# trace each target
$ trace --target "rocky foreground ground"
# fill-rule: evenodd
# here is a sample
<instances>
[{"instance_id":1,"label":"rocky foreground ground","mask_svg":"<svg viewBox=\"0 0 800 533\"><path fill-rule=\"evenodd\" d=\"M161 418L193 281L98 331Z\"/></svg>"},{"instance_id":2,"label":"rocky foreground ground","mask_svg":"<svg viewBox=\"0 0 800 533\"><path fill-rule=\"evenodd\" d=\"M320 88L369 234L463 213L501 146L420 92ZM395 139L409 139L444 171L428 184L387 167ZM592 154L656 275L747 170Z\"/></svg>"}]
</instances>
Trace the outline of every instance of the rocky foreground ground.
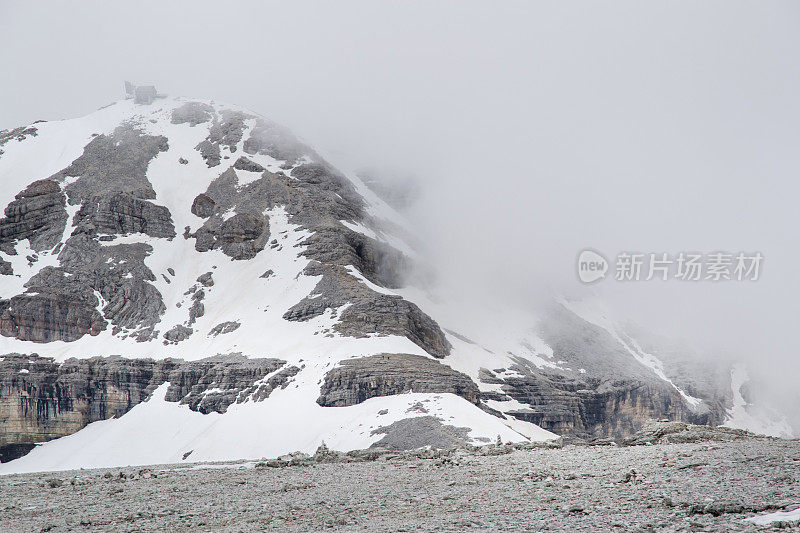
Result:
<instances>
[{"instance_id":1,"label":"rocky foreground ground","mask_svg":"<svg viewBox=\"0 0 800 533\"><path fill-rule=\"evenodd\" d=\"M740 432L671 425L650 428L622 445L599 443L543 447L499 445L443 451L421 450L404 452L373 450L343 454L321 449L313 456L295 455L269 461L141 467L0 476L0 531L264 531L723 531L745 531L799 527L790 520L760 526L744 519L779 512L794 516L800 504L800 442L754 437Z\"/></svg>"}]
</instances>

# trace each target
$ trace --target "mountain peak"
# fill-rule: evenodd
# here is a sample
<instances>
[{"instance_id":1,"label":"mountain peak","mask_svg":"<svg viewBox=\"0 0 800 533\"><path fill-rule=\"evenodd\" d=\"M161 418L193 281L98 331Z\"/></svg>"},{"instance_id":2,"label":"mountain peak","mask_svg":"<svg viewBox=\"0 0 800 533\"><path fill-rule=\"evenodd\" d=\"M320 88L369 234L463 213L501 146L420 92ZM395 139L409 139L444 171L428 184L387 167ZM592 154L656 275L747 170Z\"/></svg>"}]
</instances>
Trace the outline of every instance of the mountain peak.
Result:
<instances>
[{"instance_id":1,"label":"mountain peak","mask_svg":"<svg viewBox=\"0 0 800 533\"><path fill-rule=\"evenodd\" d=\"M140 100L134 87L133 98L121 100L79 119L37 123L0 134L0 203L6 208L0 222L0 379L8 391L0 399L27 426L0 425L0 450L57 438L11 464L17 469L178 461L189 450L195 460L269 456L296 450L313 451L323 440L336 449L368 448L401 420L430 416L466 443L552 439L561 434L586 437L630 435L651 416L714 424L725 422L731 381L722 379L721 389L701 389L656 361L658 356L633 351L620 333L562 306L543 317L494 317L494 322L464 329L419 288L405 284L417 254L396 230L401 217L356 176L339 170L281 125L247 110L216 102L157 95ZM114 415L103 435L56 439ZM23 390L36 390L35 400L48 409L17 402ZM132 444L111 454L100 451L116 438ZM195 428L176 434L174 427Z\"/></svg>"}]
</instances>

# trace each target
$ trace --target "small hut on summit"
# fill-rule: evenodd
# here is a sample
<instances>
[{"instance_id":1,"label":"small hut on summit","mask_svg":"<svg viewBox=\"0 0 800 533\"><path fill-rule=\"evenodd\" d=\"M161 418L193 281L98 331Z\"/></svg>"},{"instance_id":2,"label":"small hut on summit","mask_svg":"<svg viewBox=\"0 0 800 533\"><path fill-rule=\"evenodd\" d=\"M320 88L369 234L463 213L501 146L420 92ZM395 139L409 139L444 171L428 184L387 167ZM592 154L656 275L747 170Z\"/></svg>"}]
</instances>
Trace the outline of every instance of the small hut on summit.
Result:
<instances>
[{"instance_id":1,"label":"small hut on summit","mask_svg":"<svg viewBox=\"0 0 800 533\"><path fill-rule=\"evenodd\" d=\"M157 95L156 88L152 85L147 86L137 86L135 90L134 102L137 104L151 104L155 99Z\"/></svg>"},{"instance_id":2,"label":"small hut on summit","mask_svg":"<svg viewBox=\"0 0 800 533\"><path fill-rule=\"evenodd\" d=\"M157 92L154 85L148 85L134 86L131 82L125 81L125 90L128 98L133 98L136 104L151 104L157 96Z\"/></svg>"}]
</instances>

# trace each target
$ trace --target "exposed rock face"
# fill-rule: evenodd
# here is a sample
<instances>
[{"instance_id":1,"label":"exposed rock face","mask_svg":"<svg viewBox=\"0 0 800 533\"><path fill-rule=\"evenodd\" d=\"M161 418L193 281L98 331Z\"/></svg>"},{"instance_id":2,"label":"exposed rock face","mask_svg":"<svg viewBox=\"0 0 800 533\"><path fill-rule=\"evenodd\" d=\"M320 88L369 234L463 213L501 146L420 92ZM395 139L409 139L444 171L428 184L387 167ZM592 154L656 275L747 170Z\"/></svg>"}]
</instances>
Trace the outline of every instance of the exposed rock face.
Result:
<instances>
[{"instance_id":1,"label":"exposed rock face","mask_svg":"<svg viewBox=\"0 0 800 533\"><path fill-rule=\"evenodd\" d=\"M201 154L208 167L218 166L221 161L221 153L220 146L227 146L231 152L236 152L238 143L242 140L245 128L245 120L254 119L255 117L236 111L223 111L219 120L214 116L213 123L209 130L209 136L199 144L196 148Z\"/></svg>"},{"instance_id":2,"label":"exposed rock face","mask_svg":"<svg viewBox=\"0 0 800 533\"><path fill-rule=\"evenodd\" d=\"M264 172L266 169L261 165L252 161L246 157L242 156L234 163L234 168L238 170L242 170L252 172Z\"/></svg>"},{"instance_id":3,"label":"exposed rock face","mask_svg":"<svg viewBox=\"0 0 800 533\"><path fill-rule=\"evenodd\" d=\"M293 201L294 205L291 213L295 215L298 222L307 224L314 223L318 225L321 221L338 220L360 220L364 218L365 203L351 182L345 177L325 164L319 163L311 163L298 165L291 170L291 175L298 183L290 183L290 188L298 189L302 194ZM307 202L320 206L322 211L311 211L301 212L302 205ZM315 217L316 212L320 214L319 218Z\"/></svg>"},{"instance_id":4,"label":"exposed rock face","mask_svg":"<svg viewBox=\"0 0 800 533\"><path fill-rule=\"evenodd\" d=\"M151 250L149 245L135 244L104 246L85 235L78 235L67 240L59 256L61 267L46 267L26 283L27 292L7 300L0 300L0 331L3 335L36 342L73 341L88 333L94 335L105 329L107 319L117 328L132 329L147 329L157 324L165 309L161 295L151 283L156 278L143 262ZM101 314L97 310L100 303L97 293L106 301Z\"/></svg>"},{"instance_id":5,"label":"exposed rock face","mask_svg":"<svg viewBox=\"0 0 800 533\"><path fill-rule=\"evenodd\" d=\"M146 174L149 164L159 153L168 149L168 140L162 136L149 136L130 126L124 125L119 127L110 135L98 135L85 148L83 154L68 167L51 178L59 182L69 177L79 178L65 188L70 205L81 204L98 194L109 195L116 193L124 193L139 199L146 200L155 199L155 192Z\"/></svg>"},{"instance_id":6,"label":"exposed rock face","mask_svg":"<svg viewBox=\"0 0 800 533\"><path fill-rule=\"evenodd\" d=\"M348 303L352 304L344 310L334 328L338 332L344 335L357 337L373 333L406 337L435 357L442 358L449 354L451 346L436 322L422 311L414 304L398 296L385 294L374 291L349 274L341 267L324 266L313 261L306 269L307 275L323 275L322 279L317 285L311 295L292 307L284 316L287 320L304 321L323 314L328 308L337 309Z\"/></svg>"},{"instance_id":7,"label":"exposed rock face","mask_svg":"<svg viewBox=\"0 0 800 533\"><path fill-rule=\"evenodd\" d=\"M179 373L170 374L170 386L166 397L167 401L175 401L188 405L192 410L207 414L211 412L224 413L231 404L245 402L248 398L258 402L265 399L277 388L284 388L289 384L289 379L298 373L300 369L294 366L287 366L280 371L266 379L261 379L285 366L285 361L274 359L242 359L229 361L212 359L198 362L190 366L185 364Z\"/></svg>"},{"instance_id":8,"label":"exposed rock face","mask_svg":"<svg viewBox=\"0 0 800 533\"><path fill-rule=\"evenodd\" d=\"M47 179L34 182L16 196L14 200L5 209L5 218L0 219L0 250L7 250L18 241L28 239L32 249L39 251L51 249L61 240L67 223L66 198L59 185L55 181Z\"/></svg>"},{"instance_id":9,"label":"exposed rock face","mask_svg":"<svg viewBox=\"0 0 800 533\"><path fill-rule=\"evenodd\" d=\"M373 397L400 394L410 390L423 393L452 393L463 397L473 403L478 403L479 393L477 386L469 377L429 358L408 354L381 354L368 357L345 360L337 367L326 374L317 403L325 407L355 405Z\"/></svg>"},{"instance_id":10,"label":"exposed rock face","mask_svg":"<svg viewBox=\"0 0 800 533\"><path fill-rule=\"evenodd\" d=\"M207 218L213 215L216 203L211 198L206 195L201 193L194 200L190 211L197 216L203 218Z\"/></svg>"},{"instance_id":11,"label":"exposed rock face","mask_svg":"<svg viewBox=\"0 0 800 533\"><path fill-rule=\"evenodd\" d=\"M209 335L214 337L220 335L230 333L238 329L241 325L239 322L227 321L217 325L209 331Z\"/></svg>"},{"instance_id":12,"label":"exposed rock face","mask_svg":"<svg viewBox=\"0 0 800 533\"><path fill-rule=\"evenodd\" d=\"M503 389L509 397L530 406L526 409L507 411L514 417L534 423L557 434L592 438L610 436L617 438L627 435L635 431L650 418L657 417L702 422L708 422L709 415L691 412L685 405L677 391L664 384L626 379L608 383L597 379L571 379L559 374L531 373L521 378L505 378Z\"/></svg>"},{"instance_id":13,"label":"exposed rock face","mask_svg":"<svg viewBox=\"0 0 800 533\"><path fill-rule=\"evenodd\" d=\"M274 159L287 161L290 165L296 164L305 156L310 156L317 158L313 151L308 147L300 143L290 131L280 125L260 117L256 121L255 125L243 145L245 153L268 155Z\"/></svg>"},{"instance_id":14,"label":"exposed rock face","mask_svg":"<svg viewBox=\"0 0 800 533\"><path fill-rule=\"evenodd\" d=\"M106 302L102 309L104 317L117 328L132 329L150 328L158 323L165 309L161 295L152 283L156 278L143 261L153 249L147 244L102 245L83 233L68 239L59 255L61 267L44 269L27 283L28 292L52 293L72 298L83 298L97 307L96 290Z\"/></svg>"},{"instance_id":15,"label":"exposed rock face","mask_svg":"<svg viewBox=\"0 0 800 533\"><path fill-rule=\"evenodd\" d=\"M84 232L88 234L118 234L143 233L153 237L171 238L176 235L169 210L165 207L155 205L149 201L134 197L130 194L118 192L118 193L95 195L85 200L75 217L73 225L77 227L76 232Z\"/></svg>"},{"instance_id":16,"label":"exposed rock face","mask_svg":"<svg viewBox=\"0 0 800 533\"><path fill-rule=\"evenodd\" d=\"M220 246L225 253L235 258L248 258L258 253L268 241L267 225L255 239L257 226L254 217L282 205L292 222L311 232L311 236L303 242L305 256L315 260L306 270L306 274L324 276L313 294L290 309L284 316L287 320L303 321L348 304L352 304L342 315L336 331L344 335L359 337L375 333L405 336L438 358L449 354L450 346L437 324L415 305L399 297L382 294L367 287L342 268L352 266L372 282L389 287L399 287L402 282L402 272L407 266L407 260L403 254L345 226L339 220L361 220L364 216L364 202L350 182L323 163L301 163L291 169L291 177L264 171L260 178L241 186L235 167L251 169L248 160L243 159L219 176L196 201L195 214L210 217L203 226L190 237L196 238L196 250L205 251ZM259 153L299 162L297 155L307 149L290 138L278 139L278 130L265 123L256 127L244 145L247 153ZM217 214L231 211L238 213L226 222ZM235 225L237 232L229 233L226 228Z\"/></svg>"},{"instance_id":17,"label":"exposed rock face","mask_svg":"<svg viewBox=\"0 0 800 533\"><path fill-rule=\"evenodd\" d=\"M146 173L151 160L168 147L167 138L146 135L130 126L119 126L111 136L98 135L85 148L83 154L68 167L54 176L55 181L78 177L65 188L70 205L81 204L81 208L75 218L76 233L95 235L99 233L122 234L141 232L154 237L170 238L176 236L168 208L150 203L155 197L155 193Z\"/></svg>"},{"instance_id":18,"label":"exposed rock face","mask_svg":"<svg viewBox=\"0 0 800 533\"><path fill-rule=\"evenodd\" d=\"M196 249L201 252L219 248L227 255L236 260L242 260L251 259L266 246L270 236L268 217L251 213L239 213L225 220L218 216L212 218L195 233L196 241Z\"/></svg>"},{"instance_id":19,"label":"exposed rock face","mask_svg":"<svg viewBox=\"0 0 800 533\"><path fill-rule=\"evenodd\" d=\"M166 401L185 403L192 410L204 413L216 412L223 413L232 404L266 399L274 389L284 386L300 370L276 359L249 359L239 356L219 357L193 362L170 359L165 360L109 358L71 359L59 365L51 359L32 355L9 354L0 358L0 454L4 461L13 458L2 452L10 450L15 455L30 450L25 445L49 440L74 433L91 422L121 416L148 397L156 387L168 381L171 385L167 391ZM211 389L218 392L204 393ZM269 379L262 379L273 373Z\"/></svg>"},{"instance_id":20,"label":"exposed rock face","mask_svg":"<svg viewBox=\"0 0 800 533\"><path fill-rule=\"evenodd\" d=\"M45 267L25 283L26 293L0 301L0 334L34 342L74 341L86 334L95 335L106 328L107 320L113 324L116 331L131 329L147 330L157 324L165 309L161 295L151 283L156 278L143 262L153 249L145 244L119 245L101 245L97 234L109 234L104 240L113 239L118 234L143 233L160 238L172 238L175 233L168 208L151 203L155 193L146 173L150 161L168 147L166 138L145 135L131 126L123 124L109 136L97 135L84 149L83 154L65 169L48 179L32 183L6 210L8 217L0 223L1 241L29 238L34 249L47 249L61 241L66 225L66 198L73 205L82 205L74 218L73 236L59 246L59 267ZM58 184L69 177L70 183L65 187L66 197ZM102 315L97 309L100 304L98 293L103 299Z\"/></svg>"},{"instance_id":21,"label":"exposed rock face","mask_svg":"<svg viewBox=\"0 0 800 533\"><path fill-rule=\"evenodd\" d=\"M681 422L662 422L654 420L648 420L641 429L623 441L624 444L629 446L638 445L667 444L706 442L727 442L752 438L753 434L743 430L721 427L711 427L703 425L694 425Z\"/></svg>"},{"instance_id":22,"label":"exposed rock face","mask_svg":"<svg viewBox=\"0 0 800 533\"><path fill-rule=\"evenodd\" d=\"M188 102L180 107L173 110L171 117L171 124L180 124L187 123L192 127L212 120L214 108L207 104L199 102Z\"/></svg>"},{"instance_id":23,"label":"exposed rock face","mask_svg":"<svg viewBox=\"0 0 800 533\"><path fill-rule=\"evenodd\" d=\"M409 263L405 255L393 248L337 223L332 225L315 227L315 232L302 243L308 247L303 255L324 264L331 264L345 267L349 265L354 267L368 279L374 283L390 288L397 288L403 286L403 274L408 271Z\"/></svg>"},{"instance_id":24,"label":"exposed rock face","mask_svg":"<svg viewBox=\"0 0 800 533\"><path fill-rule=\"evenodd\" d=\"M0 334L6 337L15 337L22 340L44 343L59 340L68 342L77 340L86 334L97 335L106 328L106 322L96 309L97 299L94 306L86 300L57 294L24 294L13 297L9 300L0 300Z\"/></svg>"},{"instance_id":25,"label":"exposed rock face","mask_svg":"<svg viewBox=\"0 0 800 533\"><path fill-rule=\"evenodd\" d=\"M703 404L691 407L676 387L661 379L650 369L639 363L604 329L584 321L562 307L556 305L548 312L546 320L540 325L544 340L553 348L553 360L567 360L573 368L583 368L587 373L577 374L546 367L538 368L526 359L516 358L517 364L510 368L517 375L501 377L491 370L483 369L480 377L482 382L500 384L506 396L493 398L500 400L511 398L527 405L527 408L507 412L517 418L534 423L557 434L586 438L609 437L619 438L637 432L647 420L664 418L696 424L721 424L725 416L724 401L714 397L701 396Z\"/></svg>"},{"instance_id":26,"label":"exposed rock face","mask_svg":"<svg viewBox=\"0 0 800 533\"><path fill-rule=\"evenodd\" d=\"M176 344L189 338L194 332L192 328L184 326L179 324L175 326L168 331L164 334L165 344L170 343Z\"/></svg>"},{"instance_id":27,"label":"exposed rock face","mask_svg":"<svg viewBox=\"0 0 800 533\"><path fill-rule=\"evenodd\" d=\"M203 140L194 148L199 152L209 168L214 167L219 165L221 161L221 154L219 145L206 140Z\"/></svg>"},{"instance_id":28,"label":"exposed rock face","mask_svg":"<svg viewBox=\"0 0 800 533\"><path fill-rule=\"evenodd\" d=\"M20 142L31 136L34 137L38 136L38 131L36 127L32 126L23 126L9 130L4 130L0 131L0 157L4 152L2 148L4 145L13 140Z\"/></svg>"},{"instance_id":29,"label":"exposed rock face","mask_svg":"<svg viewBox=\"0 0 800 533\"><path fill-rule=\"evenodd\" d=\"M100 360L71 360L59 366L51 359L15 354L5 355L0 365L0 417L4 422L0 427L0 448L8 445L46 441L76 432L90 422L122 415L135 405L144 400L154 387L147 389L153 379L153 362L145 360L107 360L106 364L98 364Z\"/></svg>"},{"instance_id":30,"label":"exposed rock face","mask_svg":"<svg viewBox=\"0 0 800 533\"><path fill-rule=\"evenodd\" d=\"M220 232L219 239L224 243L240 243L257 239L264 231L265 219L249 213L240 213L224 221L220 226Z\"/></svg>"},{"instance_id":31,"label":"exposed rock face","mask_svg":"<svg viewBox=\"0 0 800 533\"><path fill-rule=\"evenodd\" d=\"M196 291L192 296L192 305L190 309L188 325L190 326L195 323L197 319L205 315L205 307L203 303L205 297L205 293L202 289Z\"/></svg>"}]
</instances>

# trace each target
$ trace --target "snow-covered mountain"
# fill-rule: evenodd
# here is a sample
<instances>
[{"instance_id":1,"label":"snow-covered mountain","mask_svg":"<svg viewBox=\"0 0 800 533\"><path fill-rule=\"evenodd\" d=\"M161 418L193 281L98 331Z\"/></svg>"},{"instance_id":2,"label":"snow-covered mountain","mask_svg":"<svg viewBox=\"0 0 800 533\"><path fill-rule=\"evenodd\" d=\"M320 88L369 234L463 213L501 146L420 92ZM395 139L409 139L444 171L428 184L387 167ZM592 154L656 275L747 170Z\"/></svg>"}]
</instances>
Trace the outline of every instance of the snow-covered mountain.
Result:
<instances>
[{"instance_id":1,"label":"snow-covered mountain","mask_svg":"<svg viewBox=\"0 0 800 533\"><path fill-rule=\"evenodd\" d=\"M743 372L723 366L700 371L671 351L663 353L609 321L595 304L559 301L543 316L491 313L467 321L455 318L423 288L409 285L404 276L417 258L399 214L353 173L337 169L283 128L252 112L217 103L162 97L143 105L125 99L80 119L38 123L0 133L0 256L0 455L0 472L171 462L269 457L295 451L313 452L323 441L331 448L346 450L376 445L394 447L502 441L548 440L560 435L589 437L626 436L652 417L712 424L754 424L740 390ZM790 432L785 426L772 426L772 433Z\"/></svg>"}]
</instances>

